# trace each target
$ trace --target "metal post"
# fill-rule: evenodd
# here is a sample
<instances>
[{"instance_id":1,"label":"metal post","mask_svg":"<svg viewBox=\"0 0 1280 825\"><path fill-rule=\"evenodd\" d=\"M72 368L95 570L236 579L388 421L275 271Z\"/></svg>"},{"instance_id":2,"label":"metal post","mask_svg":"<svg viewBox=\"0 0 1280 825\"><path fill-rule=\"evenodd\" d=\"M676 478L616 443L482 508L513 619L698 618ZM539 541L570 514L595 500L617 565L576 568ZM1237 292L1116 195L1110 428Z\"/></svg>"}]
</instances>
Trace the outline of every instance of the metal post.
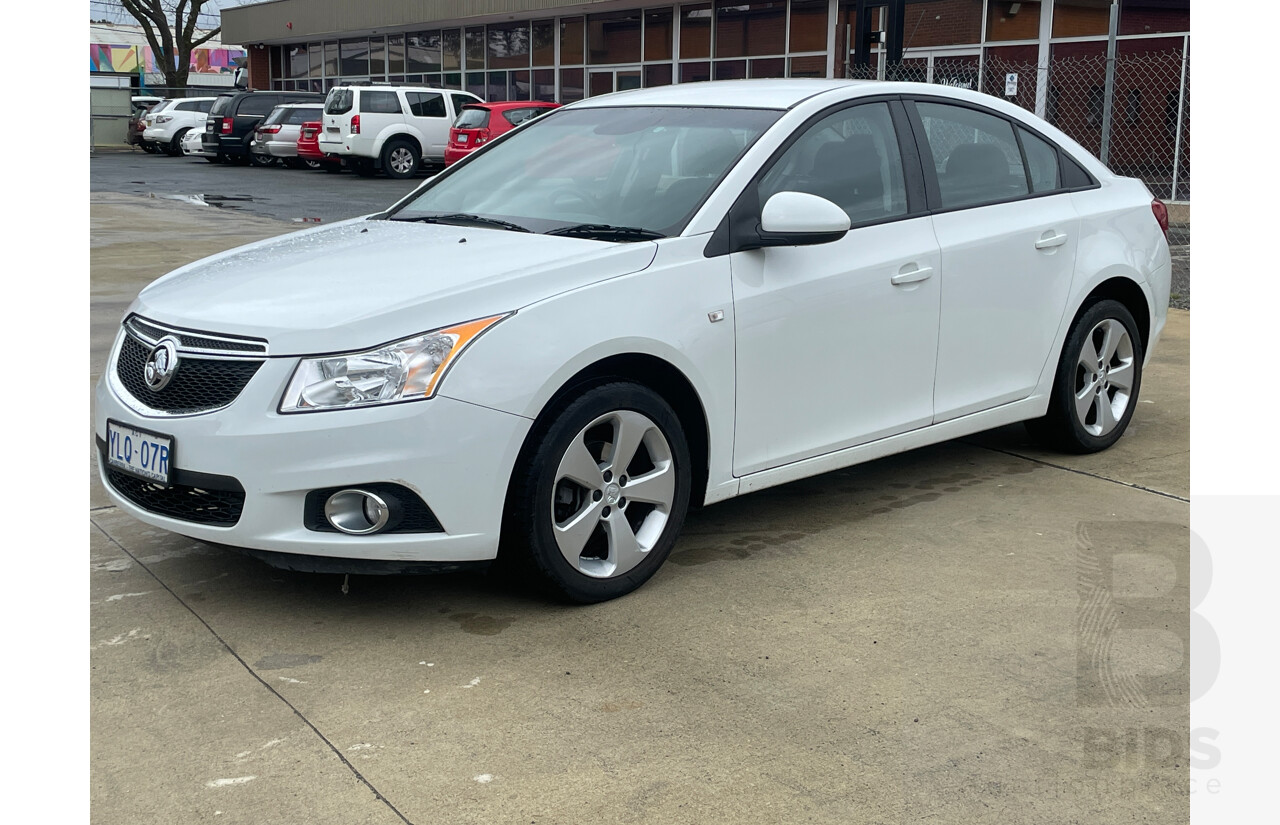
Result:
<instances>
[{"instance_id":1,"label":"metal post","mask_svg":"<svg viewBox=\"0 0 1280 825\"><path fill-rule=\"evenodd\" d=\"M1170 195L1170 200L1177 200L1178 174L1183 131L1185 98L1187 82L1189 35L1183 35L1183 48L1177 117Z\"/></svg>"},{"instance_id":2,"label":"metal post","mask_svg":"<svg viewBox=\"0 0 1280 825\"><path fill-rule=\"evenodd\" d=\"M1114 95L1115 67L1116 56L1119 3L1114 1L1110 8L1110 17L1106 66L1106 73L1101 141L1100 160L1104 165L1108 165L1110 136L1112 122Z\"/></svg>"},{"instance_id":3,"label":"metal post","mask_svg":"<svg viewBox=\"0 0 1280 825\"><path fill-rule=\"evenodd\" d=\"M1055 12L1053 0L1045 0L1041 5L1038 49L1036 69L1036 79L1034 103L1034 113L1041 118L1046 117L1049 80L1049 65L1051 53L1052 22Z\"/></svg>"}]
</instances>

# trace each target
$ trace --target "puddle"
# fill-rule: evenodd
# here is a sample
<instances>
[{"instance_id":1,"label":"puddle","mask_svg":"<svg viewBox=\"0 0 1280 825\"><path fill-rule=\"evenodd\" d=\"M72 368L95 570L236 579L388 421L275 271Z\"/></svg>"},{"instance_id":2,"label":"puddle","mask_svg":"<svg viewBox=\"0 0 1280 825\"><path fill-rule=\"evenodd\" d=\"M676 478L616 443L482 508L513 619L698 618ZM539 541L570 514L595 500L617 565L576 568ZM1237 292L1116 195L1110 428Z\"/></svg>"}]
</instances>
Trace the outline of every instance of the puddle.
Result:
<instances>
[{"instance_id":1,"label":"puddle","mask_svg":"<svg viewBox=\"0 0 1280 825\"><path fill-rule=\"evenodd\" d=\"M170 200L202 206L211 206L222 208L238 209L240 203L254 202L254 197L245 195L208 195L201 193L188 195L182 194L159 194L149 191L148 198Z\"/></svg>"}]
</instances>

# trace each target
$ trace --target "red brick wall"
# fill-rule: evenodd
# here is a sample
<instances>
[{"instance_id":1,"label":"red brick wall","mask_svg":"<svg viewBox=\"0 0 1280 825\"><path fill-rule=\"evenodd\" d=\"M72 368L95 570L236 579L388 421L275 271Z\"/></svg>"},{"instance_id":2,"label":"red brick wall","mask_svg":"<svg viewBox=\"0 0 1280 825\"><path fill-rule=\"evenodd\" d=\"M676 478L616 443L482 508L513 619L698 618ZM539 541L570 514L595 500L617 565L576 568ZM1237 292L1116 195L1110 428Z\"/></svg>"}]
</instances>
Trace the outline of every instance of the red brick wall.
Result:
<instances>
[{"instance_id":1,"label":"red brick wall","mask_svg":"<svg viewBox=\"0 0 1280 825\"><path fill-rule=\"evenodd\" d=\"M261 46L251 45L247 47L248 84L250 89L271 89L271 84L269 57L269 48Z\"/></svg>"}]
</instances>

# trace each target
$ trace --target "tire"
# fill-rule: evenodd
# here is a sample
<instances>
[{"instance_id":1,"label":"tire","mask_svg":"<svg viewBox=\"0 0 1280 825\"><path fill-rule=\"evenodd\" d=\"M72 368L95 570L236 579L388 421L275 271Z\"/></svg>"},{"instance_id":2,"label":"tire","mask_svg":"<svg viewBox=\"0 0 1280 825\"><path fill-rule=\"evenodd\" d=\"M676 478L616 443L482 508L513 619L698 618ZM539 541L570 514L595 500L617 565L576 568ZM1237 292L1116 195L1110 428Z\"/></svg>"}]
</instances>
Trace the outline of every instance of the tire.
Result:
<instances>
[{"instance_id":1,"label":"tire","mask_svg":"<svg viewBox=\"0 0 1280 825\"><path fill-rule=\"evenodd\" d=\"M169 156L174 157L179 157L183 155L182 144L182 140L189 129L181 129L175 135L169 143L166 151Z\"/></svg>"},{"instance_id":2,"label":"tire","mask_svg":"<svg viewBox=\"0 0 1280 825\"><path fill-rule=\"evenodd\" d=\"M372 160L365 158L359 158L351 161L352 168L358 176L365 177L373 177L376 173Z\"/></svg>"},{"instance_id":3,"label":"tire","mask_svg":"<svg viewBox=\"0 0 1280 825\"><path fill-rule=\"evenodd\" d=\"M265 168L275 165L276 161L275 157L268 155L257 154L252 152L248 154L248 161L250 165L261 168Z\"/></svg>"},{"instance_id":4,"label":"tire","mask_svg":"<svg viewBox=\"0 0 1280 825\"><path fill-rule=\"evenodd\" d=\"M149 154L155 154L160 151L159 147L154 142L148 141L142 141L140 145L145 152Z\"/></svg>"},{"instance_id":5,"label":"tire","mask_svg":"<svg viewBox=\"0 0 1280 825\"><path fill-rule=\"evenodd\" d=\"M301 165L299 168L306 168L310 170L320 170L325 164L320 161L309 159L303 159L299 161Z\"/></svg>"},{"instance_id":6,"label":"tire","mask_svg":"<svg viewBox=\"0 0 1280 825\"><path fill-rule=\"evenodd\" d=\"M331 173L340 173L343 168L341 163L324 163L322 165L325 171Z\"/></svg>"},{"instance_id":7,"label":"tire","mask_svg":"<svg viewBox=\"0 0 1280 825\"><path fill-rule=\"evenodd\" d=\"M421 166L421 155L411 142L404 139L392 139L385 144L381 157L381 166L388 176L397 179L407 179L416 176Z\"/></svg>"},{"instance_id":8,"label":"tire","mask_svg":"<svg viewBox=\"0 0 1280 825\"><path fill-rule=\"evenodd\" d=\"M1133 416L1141 386L1143 347L1136 323L1128 309L1117 301L1106 298L1092 305L1078 315L1066 339L1055 374L1048 413L1042 418L1026 422L1026 427L1033 437L1047 446L1071 453L1092 453L1108 448L1121 437Z\"/></svg>"},{"instance_id":9,"label":"tire","mask_svg":"<svg viewBox=\"0 0 1280 825\"><path fill-rule=\"evenodd\" d=\"M691 469L687 442L677 415L661 397L643 385L618 381L588 389L552 414L545 426L537 426L522 452L510 487L504 515L502 562L510 570L524 568L552 594L571 602L589 604L616 598L636 590L655 573L670 553L686 515L691 491ZM621 439L624 452L614 462L614 445Z\"/></svg>"}]
</instances>

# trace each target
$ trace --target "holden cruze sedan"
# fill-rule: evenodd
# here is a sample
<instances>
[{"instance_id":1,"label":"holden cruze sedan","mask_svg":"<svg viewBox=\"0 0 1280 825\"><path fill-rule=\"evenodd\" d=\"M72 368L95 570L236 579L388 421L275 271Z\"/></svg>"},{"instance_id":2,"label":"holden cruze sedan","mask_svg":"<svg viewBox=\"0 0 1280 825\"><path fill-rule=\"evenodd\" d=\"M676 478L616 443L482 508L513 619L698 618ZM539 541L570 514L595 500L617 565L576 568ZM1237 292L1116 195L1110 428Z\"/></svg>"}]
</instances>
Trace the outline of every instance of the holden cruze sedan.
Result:
<instances>
[{"instance_id":1,"label":"holden cruze sedan","mask_svg":"<svg viewBox=\"0 0 1280 825\"><path fill-rule=\"evenodd\" d=\"M499 558L529 572L562 598L587 603L621 596L647 581L670 553L688 508L1021 420L1046 442L1076 453L1102 450L1120 438L1136 409L1142 370L1165 324L1170 282L1166 210L1138 180L1117 177L1057 129L997 97L933 85L813 80L692 83L609 95L569 105L492 141L382 213L250 245L182 267L145 288L125 315L96 399L101 479L119 507L148 524L247 551L276 565L305 570L389 571L455 567Z\"/></svg>"}]
</instances>

